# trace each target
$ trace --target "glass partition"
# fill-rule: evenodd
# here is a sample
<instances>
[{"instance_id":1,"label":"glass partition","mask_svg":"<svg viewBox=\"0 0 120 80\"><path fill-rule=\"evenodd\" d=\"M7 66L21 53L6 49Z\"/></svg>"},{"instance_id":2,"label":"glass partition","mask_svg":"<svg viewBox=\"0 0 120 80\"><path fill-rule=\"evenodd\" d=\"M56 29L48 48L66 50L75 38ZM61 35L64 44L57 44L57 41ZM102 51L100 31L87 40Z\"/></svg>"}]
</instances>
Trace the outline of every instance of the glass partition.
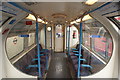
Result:
<instances>
[{"instance_id":1,"label":"glass partition","mask_svg":"<svg viewBox=\"0 0 120 80\"><path fill-rule=\"evenodd\" d=\"M83 33L83 42L84 46L85 46L91 50L96 53L100 56L106 61L108 61L112 55L113 46L112 42L112 38L110 34L104 27L104 25L103 25L95 19L94 19L84 22L84 29L85 29Z\"/></svg>"},{"instance_id":2,"label":"glass partition","mask_svg":"<svg viewBox=\"0 0 120 80\"><path fill-rule=\"evenodd\" d=\"M8 37L6 41L6 49L9 59L11 59L18 55L27 49L29 49L30 46L34 44L35 44L35 34L34 30L31 30L35 28L34 25L26 25L26 21L28 20L24 19L22 20L15 25L11 30L8 35ZM24 37L21 37L22 34Z\"/></svg>"},{"instance_id":3,"label":"glass partition","mask_svg":"<svg viewBox=\"0 0 120 80\"><path fill-rule=\"evenodd\" d=\"M83 40L84 38L83 43L86 47L90 48L90 33L89 33L85 32L87 33L83 33L83 38L84 36Z\"/></svg>"},{"instance_id":4,"label":"glass partition","mask_svg":"<svg viewBox=\"0 0 120 80\"><path fill-rule=\"evenodd\" d=\"M118 21L120 24L120 16L116 16L116 17L113 18Z\"/></svg>"},{"instance_id":5,"label":"glass partition","mask_svg":"<svg viewBox=\"0 0 120 80\"><path fill-rule=\"evenodd\" d=\"M30 20L27 20L26 18L22 20L16 24L14 26L10 31L7 37L6 42L6 51L8 58L13 66L19 70L20 71L27 74L35 76L39 74L37 74L37 69L28 69L28 66L33 63L32 58L33 60L36 56L37 55L35 41L35 22ZM34 63L36 64L35 61ZM34 71L36 72L33 72Z\"/></svg>"},{"instance_id":6,"label":"glass partition","mask_svg":"<svg viewBox=\"0 0 120 80\"><path fill-rule=\"evenodd\" d=\"M14 36L10 36L12 37L8 37L6 43L6 48L9 60L10 59L11 59L24 50L24 38L22 37Z\"/></svg>"}]
</instances>

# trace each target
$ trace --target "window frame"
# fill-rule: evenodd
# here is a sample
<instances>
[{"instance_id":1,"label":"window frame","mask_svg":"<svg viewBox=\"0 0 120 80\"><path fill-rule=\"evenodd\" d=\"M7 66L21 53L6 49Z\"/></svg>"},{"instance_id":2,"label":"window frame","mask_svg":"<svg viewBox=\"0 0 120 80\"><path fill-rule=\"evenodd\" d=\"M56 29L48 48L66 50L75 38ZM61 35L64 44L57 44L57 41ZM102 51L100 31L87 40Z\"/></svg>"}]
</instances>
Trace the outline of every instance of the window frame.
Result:
<instances>
[{"instance_id":1,"label":"window frame","mask_svg":"<svg viewBox=\"0 0 120 80\"><path fill-rule=\"evenodd\" d=\"M102 56L95 51L94 51L92 47L93 45L92 44L92 40L90 40L90 49L89 47L84 45L83 43L83 45L93 52L93 53L98 55L98 57L102 58L104 61L109 62L113 54L114 44L113 42L113 38L108 30L107 28L106 30L106 28L102 23L97 20L98 19L92 18L96 20L101 24L102 24L104 29L108 32L112 41L112 50L111 54L112 54L109 58L110 59L107 59Z\"/></svg>"},{"instance_id":2,"label":"window frame","mask_svg":"<svg viewBox=\"0 0 120 80\"><path fill-rule=\"evenodd\" d=\"M120 22L115 19L115 17L120 16L120 15L116 15L111 17L106 17L115 24L118 28L120 31Z\"/></svg>"}]
</instances>

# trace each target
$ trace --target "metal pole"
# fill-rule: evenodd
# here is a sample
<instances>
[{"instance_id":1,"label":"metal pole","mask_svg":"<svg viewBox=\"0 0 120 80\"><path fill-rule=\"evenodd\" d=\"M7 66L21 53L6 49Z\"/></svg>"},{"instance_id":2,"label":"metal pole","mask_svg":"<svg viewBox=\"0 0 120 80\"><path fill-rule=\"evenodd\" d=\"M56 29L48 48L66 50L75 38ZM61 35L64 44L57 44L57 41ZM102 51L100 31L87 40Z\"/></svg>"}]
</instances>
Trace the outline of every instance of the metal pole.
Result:
<instances>
[{"instance_id":1,"label":"metal pole","mask_svg":"<svg viewBox=\"0 0 120 80\"><path fill-rule=\"evenodd\" d=\"M46 29L46 24L44 24L44 28L45 36L45 49L47 49L47 40Z\"/></svg>"},{"instance_id":2,"label":"metal pole","mask_svg":"<svg viewBox=\"0 0 120 80\"><path fill-rule=\"evenodd\" d=\"M67 32L67 28L69 27L66 27L66 52L68 49L68 41Z\"/></svg>"},{"instance_id":3,"label":"metal pole","mask_svg":"<svg viewBox=\"0 0 120 80\"><path fill-rule=\"evenodd\" d=\"M79 53L78 66L78 72L77 77L80 78L80 69L81 71L80 67L81 63L80 58L81 58L81 54L82 44L81 46L82 42L82 21L80 24L80 29L79 42L79 47L80 45L79 49Z\"/></svg>"},{"instance_id":4,"label":"metal pole","mask_svg":"<svg viewBox=\"0 0 120 80\"><path fill-rule=\"evenodd\" d=\"M44 28L45 38L45 49L47 49L47 37L46 28L46 24L44 24ZM46 51L46 70L48 70L48 53Z\"/></svg>"},{"instance_id":5,"label":"metal pole","mask_svg":"<svg viewBox=\"0 0 120 80\"><path fill-rule=\"evenodd\" d=\"M51 28L51 52L52 50L52 26Z\"/></svg>"},{"instance_id":6,"label":"metal pole","mask_svg":"<svg viewBox=\"0 0 120 80\"><path fill-rule=\"evenodd\" d=\"M42 76L41 73L41 69L40 56L40 51L39 38L39 30L38 26L39 28L39 24L36 17L36 36L37 48L38 60L38 68L39 78L43 77Z\"/></svg>"},{"instance_id":7,"label":"metal pole","mask_svg":"<svg viewBox=\"0 0 120 80\"><path fill-rule=\"evenodd\" d=\"M70 27L69 25L69 29L68 38L68 57L70 54Z\"/></svg>"}]
</instances>

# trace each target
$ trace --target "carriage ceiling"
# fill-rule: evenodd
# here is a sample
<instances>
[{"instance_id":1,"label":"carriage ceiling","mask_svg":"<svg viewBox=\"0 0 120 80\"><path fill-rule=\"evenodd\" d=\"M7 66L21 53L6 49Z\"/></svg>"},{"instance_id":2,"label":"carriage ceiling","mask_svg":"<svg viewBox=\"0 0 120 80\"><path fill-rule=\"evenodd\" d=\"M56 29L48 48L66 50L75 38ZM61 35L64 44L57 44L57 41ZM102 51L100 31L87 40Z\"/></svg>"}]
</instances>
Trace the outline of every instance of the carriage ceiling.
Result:
<instances>
[{"instance_id":1,"label":"carriage ceiling","mask_svg":"<svg viewBox=\"0 0 120 80\"><path fill-rule=\"evenodd\" d=\"M72 21L73 20L74 20L79 17L84 13L87 11L94 9L102 5L103 4L104 4L103 2L99 2L94 4L95 5L89 6L87 5L83 2L15 2L19 5L31 11L36 14L41 18L45 19L48 23L60 24L64 24ZM35 28L34 26L34 28L30 28L30 26L27 26L21 24L25 24L25 20L23 20L19 22L19 26L18 23L16 27L15 25L14 27L11 31L11 33L22 32L31 31L33 30L34 32ZM29 29L27 28L29 27ZM42 27L42 24L41 25Z\"/></svg>"},{"instance_id":2,"label":"carriage ceiling","mask_svg":"<svg viewBox=\"0 0 120 80\"><path fill-rule=\"evenodd\" d=\"M89 10L94 9L103 4L103 2L99 2L94 4L95 5L89 6L87 5L83 2L18 2L17 4L21 5L19 6L25 6L23 7L31 11L39 16L39 17L44 19L50 23L53 23L51 22L59 24L63 24L67 22L69 22L77 18L78 17L79 17L84 13Z\"/></svg>"}]
</instances>

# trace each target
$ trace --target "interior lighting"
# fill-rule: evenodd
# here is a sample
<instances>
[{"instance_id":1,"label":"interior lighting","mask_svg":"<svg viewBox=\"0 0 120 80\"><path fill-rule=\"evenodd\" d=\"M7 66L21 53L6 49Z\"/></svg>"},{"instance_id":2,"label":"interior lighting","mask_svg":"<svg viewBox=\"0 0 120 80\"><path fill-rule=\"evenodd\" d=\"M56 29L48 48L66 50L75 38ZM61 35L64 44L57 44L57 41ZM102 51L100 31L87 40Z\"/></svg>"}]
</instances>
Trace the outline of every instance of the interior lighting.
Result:
<instances>
[{"instance_id":1,"label":"interior lighting","mask_svg":"<svg viewBox=\"0 0 120 80\"><path fill-rule=\"evenodd\" d=\"M88 20L93 18L88 14L84 16L82 20L83 21L85 21Z\"/></svg>"},{"instance_id":2,"label":"interior lighting","mask_svg":"<svg viewBox=\"0 0 120 80\"><path fill-rule=\"evenodd\" d=\"M96 4L95 3L99 0L87 0L85 3L85 4L90 5Z\"/></svg>"},{"instance_id":3,"label":"interior lighting","mask_svg":"<svg viewBox=\"0 0 120 80\"><path fill-rule=\"evenodd\" d=\"M77 23L81 22L81 18L79 19L76 20Z\"/></svg>"},{"instance_id":4,"label":"interior lighting","mask_svg":"<svg viewBox=\"0 0 120 80\"><path fill-rule=\"evenodd\" d=\"M28 19L36 21L36 19L34 15L30 14L25 18ZM47 24L49 23L42 20L43 19L38 18L38 22L46 24Z\"/></svg>"},{"instance_id":5,"label":"interior lighting","mask_svg":"<svg viewBox=\"0 0 120 80\"><path fill-rule=\"evenodd\" d=\"M74 24L78 22L75 21L73 21L69 24Z\"/></svg>"},{"instance_id":6,"label":"interior lighting","mask_svg":"<svg viewBox=\"0 0 120 80\"><path fill-rule=\"evenodd\" d=\"M47 30L50 31L51 31L51 27L48 27Z\"/></svg>"}]
</instances>

